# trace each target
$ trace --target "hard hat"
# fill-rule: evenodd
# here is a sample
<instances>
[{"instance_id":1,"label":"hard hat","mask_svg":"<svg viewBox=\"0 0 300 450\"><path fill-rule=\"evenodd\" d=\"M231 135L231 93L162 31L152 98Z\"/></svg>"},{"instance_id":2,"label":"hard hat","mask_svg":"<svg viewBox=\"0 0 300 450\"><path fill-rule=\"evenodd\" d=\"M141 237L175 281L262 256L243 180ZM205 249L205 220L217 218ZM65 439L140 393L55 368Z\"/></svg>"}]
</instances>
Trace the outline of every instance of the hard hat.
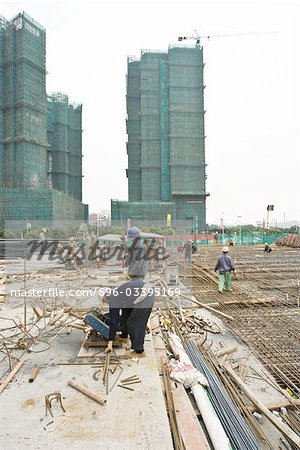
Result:
<instances>
[{"instance_id":1,"label":"hard hat","mask_svg":"<svg viewBox=\"0 0 300 450\"><path fill-rule=\"evenodd\" d=\"M223 254L224 253L228 253L229 251L228 247L226 246L225 245L222 249Z\"/></svg>"},{"instance_id":2,"label":"hard hat","mask_svg":"<svg viewBox=\"0 0 300 450\"><path fill-rule=\"evenodd\" d=\"M74 239L74 237L72 235L70 238L70 241L73 241Z\"/></svg>"},{"instance_id":3,"label":"hard hat","mask_svg":"<svg viewBox=\"0 0 300 450\"><path fill-rule=\"evenodd\" d=\"M268 245L267 241L266 243L265 241L265 245Z\"/></svg>"},{"instance_id":4,"label":"hard hat","mask_svg":"<svg viewBox=\"0 0 300 450\"><path fill-rule=\"evenodd\" d=\"M47 231L47 230L44 226L44 229L43 227L41 231L44 233L48 232Z\"/></svg>"},{"instance_id":5,"label":"hard hat","mask_svg":"<svg viewBox=\"0 0 300 450\"><path fill-rule=\"evenodd\" d=\"M187 241L192 243L193 242L192 239L190 239Z\"/></svg>"},{"instance_id":6,"label":"hard hat","mask_svg":"<svg viewBox=\"0 0 300 450\"><path fill-rule=\"evenodd\" d=\"M134 226L135 227L131 227L128 231L127 235L128 239L134 239L140 237L141 233L140 229L139 228Z\"/></svg>"}]
</instances>

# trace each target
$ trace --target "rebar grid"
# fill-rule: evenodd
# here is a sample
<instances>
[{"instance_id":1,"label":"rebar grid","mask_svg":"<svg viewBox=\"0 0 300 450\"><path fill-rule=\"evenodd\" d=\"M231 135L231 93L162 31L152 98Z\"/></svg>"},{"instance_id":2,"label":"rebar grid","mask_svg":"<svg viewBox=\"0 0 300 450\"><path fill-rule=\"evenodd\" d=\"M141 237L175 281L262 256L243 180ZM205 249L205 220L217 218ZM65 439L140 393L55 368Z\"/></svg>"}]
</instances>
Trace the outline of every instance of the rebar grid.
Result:
<instances>
[{"instance_id":1,"label":"rebar grid","mask_svg":"<svg viewBox=\"0 0 300 450\"><path fill-rule=\"evenodd\" d=\"M269 370L281 387L290 389L296 396L300 396L300 327L299 290L300 268L299 264L300 250L296 249L288 250L280 248L275 250L271 255L265 255L260 247L243 247L230 249L230 254L235 261L238 274L237 279L233 279L233 292L221 294L217 292L217 278L214 272L214 267L217 257L221 252L221 248L207 247L204 251L193 258L192 271L192 293L203 303L218 302L220 311L232 316L233 320L224 319L229 328L245 342Z\"/></svg>"}]
</instances>

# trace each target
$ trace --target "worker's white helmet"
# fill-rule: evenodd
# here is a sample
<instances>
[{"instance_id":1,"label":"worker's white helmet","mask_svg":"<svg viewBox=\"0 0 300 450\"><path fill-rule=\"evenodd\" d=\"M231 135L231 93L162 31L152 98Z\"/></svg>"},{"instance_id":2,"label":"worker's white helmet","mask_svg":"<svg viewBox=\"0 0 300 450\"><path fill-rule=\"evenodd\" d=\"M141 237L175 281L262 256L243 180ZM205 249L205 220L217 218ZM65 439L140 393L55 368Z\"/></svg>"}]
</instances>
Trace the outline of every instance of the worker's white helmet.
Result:
<instances>
[{"instance_id":1,"label":"worker's white helmet","mask_svg":"<svg viewBox=\"0 0 300 450\"><path fill-rule=\"evenodd\" d=\"M265 241L265 245L268 245L267 241L266 243Z\"/></svg>"},{"instance_id":2,"label":"worker's white helmet","mask_svg":"<svg viewBox=\"0 0 300 450\"><path fill-rule=\"evenodd\" d=\"M224 253L228 253L229 251L228 247L226 246L225 245L222 249L223 254Z\"/></svg>"}]
</instances>

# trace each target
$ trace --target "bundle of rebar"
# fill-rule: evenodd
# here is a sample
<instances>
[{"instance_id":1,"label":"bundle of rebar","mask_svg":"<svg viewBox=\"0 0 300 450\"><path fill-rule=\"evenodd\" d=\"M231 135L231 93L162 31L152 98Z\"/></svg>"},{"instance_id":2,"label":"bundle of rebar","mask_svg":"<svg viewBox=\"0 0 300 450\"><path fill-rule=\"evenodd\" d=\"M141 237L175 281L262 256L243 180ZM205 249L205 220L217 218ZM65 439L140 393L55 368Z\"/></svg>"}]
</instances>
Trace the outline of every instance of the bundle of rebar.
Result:
<instances>
[{"instance_id":1,"label":"bundle of rebar","mask_svg":"<svg viewBox=\"0 0 300 450\"><path fill-rule=\"evenodd\" d=\"M228 395L215 374L209 367L204 358L192 341L185 341L185 348L194 366L205 375L209 383L209 387L207 389L208 396L229 439L234 450L259 450L260 446L255 436L244 420L237 408Z\"/></svg>"}]
</instances>

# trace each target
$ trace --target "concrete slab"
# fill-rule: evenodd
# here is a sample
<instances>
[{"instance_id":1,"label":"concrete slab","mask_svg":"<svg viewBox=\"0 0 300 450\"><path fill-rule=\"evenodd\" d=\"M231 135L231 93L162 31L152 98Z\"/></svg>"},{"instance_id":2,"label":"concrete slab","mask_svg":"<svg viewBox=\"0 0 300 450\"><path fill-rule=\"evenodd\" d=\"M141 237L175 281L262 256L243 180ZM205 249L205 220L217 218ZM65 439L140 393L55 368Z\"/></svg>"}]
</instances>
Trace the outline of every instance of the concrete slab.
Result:
<instances>
[{"instance_id":1,"label":"concrete slab","mask_svg":"<svg viewBox=\"0 0 300 450\"><path fill-rule=\"evenodd\" d=\"M93 380L93 373L100 369L90 366L58 365L76 356L80 343L81 333L76 331L69 336L58 336L51 344L51 349L42 353L29 354L28 359L15 379L3 392L0 397L2 418L0 432L2 448L13 450L17 447L33 450L62 449L80 449L95 450L104 449L113 450L150 449L173 449L172 440L154 351L152 338L148 336L145 345L147 357L135 362L127 359L121 364L124 368L120 379L137 374L143 383L132 385L133 391L125 390L116 385L107 397L107 404L102 406L69 386L68 380L74 378L79 384L84 385L96 393L105 396L105 387L102 382L101 371L99 381ZM61 392L65 413L60 409L58 402L53 403L53 419L49 413L46 417L44 396L55 391ZM35 366L41 367L40 373L33 383L28 383L29 375ZM109 386L113 384L117 374L109 374Z\"/></svg>"}]
</instances>

